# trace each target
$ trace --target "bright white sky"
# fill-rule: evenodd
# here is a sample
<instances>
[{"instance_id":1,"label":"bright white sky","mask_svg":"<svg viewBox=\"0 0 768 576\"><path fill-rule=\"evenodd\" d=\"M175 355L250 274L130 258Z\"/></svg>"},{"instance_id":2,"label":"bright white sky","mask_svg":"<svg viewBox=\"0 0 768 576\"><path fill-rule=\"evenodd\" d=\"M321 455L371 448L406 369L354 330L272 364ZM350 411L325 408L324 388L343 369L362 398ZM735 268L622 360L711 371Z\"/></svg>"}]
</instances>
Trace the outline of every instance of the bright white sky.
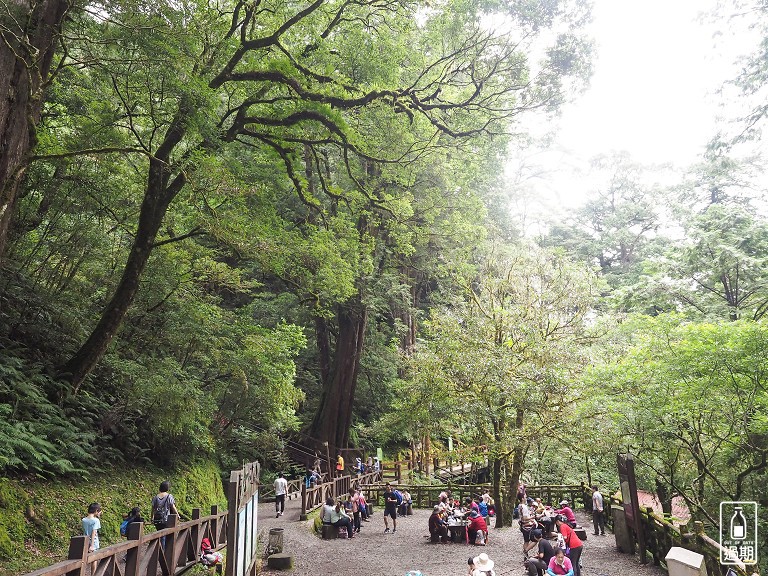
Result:
<instances>
[{"instance_id":1,"label":"bright white sky","mask_svg":"<svg viewBox=\"0 0 768 576\"><path fill-rule=\"evenodd\" d=\"M534 177L525 185L532 197L554 206L573 206L582 202L592 184L588 172L588 160L595 155L625 150L638 162L644 164L671 163L682 168L696 162L708 142L717 133L719 117L734 120L740 105L720 95L724 83L738 74L737 57L754 50L755 38L743 30L734 33L733 27L746 25L725 20L715 22L700 15L712 10L717 0L594 0L593 21L590 31L597 44L597 49L591 86L586 93L564 109L555 142L548 152L524 161L543 167L549 174L537 183Z\"/></svg>"},{"instance_id":2,"label":"bright white sky","mask_svg":"<svg viewBox=\"0 0 768 576\"><path fill-rule=\"evenodd\" d=\"M714 7L714 0L595 0L592 33L597 43L597 58L591 89L573 106L566 110L563 118L560 141L567 147L592 155L613 149L629 151L638 161L645 163L673 162L687 164L694 160L715 132L715 119L721 112L716 94L725 81L734 77L738 69L734 64L736 57L750 48L749 44L734 37L728 32L733 23L725 20L717 23L701 21L701 12Z\"/></svg>"}]
</instances>

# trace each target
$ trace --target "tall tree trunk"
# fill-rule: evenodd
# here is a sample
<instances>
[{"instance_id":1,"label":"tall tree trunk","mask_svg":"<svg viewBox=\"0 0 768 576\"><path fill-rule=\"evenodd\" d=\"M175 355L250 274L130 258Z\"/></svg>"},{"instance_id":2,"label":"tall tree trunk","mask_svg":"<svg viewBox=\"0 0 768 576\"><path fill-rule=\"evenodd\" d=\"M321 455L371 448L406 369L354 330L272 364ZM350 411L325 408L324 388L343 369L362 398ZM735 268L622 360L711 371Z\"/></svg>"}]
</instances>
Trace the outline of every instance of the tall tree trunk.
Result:
<instances>
[{"instance_id":1,"label":"tall tree trunk","mask_svg":"<svg viewBox=\"0 0 768 576\"><path fill-rule=\"evenodd\" d=\"M660 477L656 477L655 482L655 492L661 504L663 513L670 515L672 514L672 501L673 497L670 489L667 483Z\"/></svg>"},{"instance_id":2,"label":"tall tree trunk","mask_svg":"<svg viewBox=\"0 0 768 576\"><path fill-rule=\"evenodd\" d=\"M347 448L352 418L352 411L367 321L367 312L359 297L337 307L338 333L333 364L329 377L325 380L320 402L311 427L311 435L339 448Z\"/></svg>"},{"instance_id":3,"label":"tall tree trunk","mask_svg":"<svg viewBox=\"0 0 768 576\"><path fill-rule=\"evenodd\" d=\"M495 501L496 516L495 527L500 529L506 525L502 512L504 505L501 484L501 477L502 463L500 459L495 456L492 456L492 461L489 463L492 469L492 487L493 497Z\"/></svg>"},{"instance_id":4,"label":"tall tree trunk","mask_svg":"<svg viewBox=\"0 0 768 576\"><path fill-rule=\"evenodd\" d=\"M150 165L147 189L142 203L136 235L119 283L109 302L104 309L100 318L87 340L73 356L59 370L60 374L72 384L71 394L76 394L85 378L102 358L119 329L130 306L133 302L138 291L142 274L149 259L158 232L170 203L186 181L183 174L178 175L169 186L168 182L170 175L166 162L156 157L150 160Z\"/></svg>"},{"instance_id":5,"label":"tall tree trunk","mask_svg":"<svg viewBox=\"0 0 768 576\"><path fill-rule=\"evenodd\" d=\"M136 235L117 288L87 340L80 348L59 370L62 377L72 384L71 394L76 394L84 380L102 358L119 329L139 289L141 276L148 261L160 227L170 204L187 182L186 172L182 170L172 178L171 155L186 134L189 115L196 109L188 99L182 99L161 143L149 161L147 185L141 207Z\"/></svg>"},{"instance_id":6,"label":"tall tree trunk","mask_svg":"<svg viewBox=\"0 0 768 576\"><path fill-rule=\"evenodd\" d=\"M508 467L509 488L507 502L508 506L505 507L504 512L511 525L519 482L523 469L525 453L528 448L519 440L513 449L511 467ZM522 431L524 420L524 411L518 407L516 412L515 427L518 431Z\"/></svg>"},{"instance_id":7,"label":"tall tree trunk","mask_svg":"<svg viewBox=\"0 0 768 576\"><path fill-rule=\"evenodd\" d=\"M315 319L315 329L319 360L321 380L324 386L329 381L331 374L331 355L330 338L327 320L323 317L317 316Z\"/></svg>"},{"instance_id":8,"label":"tall tree trunk","mask_svg":"<svg viewBox=\"0 0 768 576\"><path fill-rule=\"evenodd\" d=\"M62 22L69 7L69 2L65 0L42 0L32 3L14 0L5 3L0 23L0 261L5 254L9 230L19 186L29 162L30 150L37 144L36 129L40 119L43 102L43 91L49 78L51 65Z\"/></svg>"}]
</instances>

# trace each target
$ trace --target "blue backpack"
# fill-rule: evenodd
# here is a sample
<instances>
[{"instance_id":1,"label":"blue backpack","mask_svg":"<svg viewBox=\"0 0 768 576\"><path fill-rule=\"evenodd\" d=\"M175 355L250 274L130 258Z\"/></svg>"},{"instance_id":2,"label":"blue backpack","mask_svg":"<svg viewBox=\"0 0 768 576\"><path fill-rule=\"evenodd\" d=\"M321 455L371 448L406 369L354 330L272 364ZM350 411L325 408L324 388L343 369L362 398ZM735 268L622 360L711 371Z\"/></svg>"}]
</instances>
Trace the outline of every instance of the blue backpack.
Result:
<instances>
[{"instance_id":1,"label":"blue backpack","mask_svg":"<svg viewBox=\"0 0 768 576\"><path fill-rule=\"evenodd\" d=\"M394 492L393 492L397 500L397 502L398 506L402 504L403 500L403 498L402 493L398 490L394 490Z\"/></svg>"},{"instance_id":2,"label":"blue backpack","mask_svg":"<svg viewBox=\"0 0 768 576\"><path fill-rule=\"evenodd\" d=\"M128 518L124 520L123 520L120 526L120 532L121 536L127 536L127 531L128 527L131 522L132 518Z\"/></svg>"}]
</instances>

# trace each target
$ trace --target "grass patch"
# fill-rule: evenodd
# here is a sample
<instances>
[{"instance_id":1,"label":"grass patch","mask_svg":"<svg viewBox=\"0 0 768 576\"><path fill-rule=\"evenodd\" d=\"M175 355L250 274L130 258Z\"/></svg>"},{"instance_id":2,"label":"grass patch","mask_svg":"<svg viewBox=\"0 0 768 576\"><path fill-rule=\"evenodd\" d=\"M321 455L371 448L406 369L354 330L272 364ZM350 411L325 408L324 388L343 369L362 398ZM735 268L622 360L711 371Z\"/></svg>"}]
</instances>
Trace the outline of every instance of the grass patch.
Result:
<instances>
[{"instance_id":1,"label":"grass patch","mask_svg":"<svg viewBox=\"0 0 768 576\"><path fill-rule=\"evenodd\" d=\"M151 520L150 502L162 481L169 480L180 513L185 517L190 517L193 508L199 507L204 515L208 514L212 505L227 507L220 472L215 463L202 462L188 465L169 471L152 468L119 467L102 473L96 473L86 480L70 479L56 480L0 479L0 576L19 575L51 564L66 558L70 537L82 534L81 520L91 502L98 501L102 507L100 539L103 548L120 540L119 527L125 513L134 506L139 506L146 520Z\"/></svg>"}]
</instances>

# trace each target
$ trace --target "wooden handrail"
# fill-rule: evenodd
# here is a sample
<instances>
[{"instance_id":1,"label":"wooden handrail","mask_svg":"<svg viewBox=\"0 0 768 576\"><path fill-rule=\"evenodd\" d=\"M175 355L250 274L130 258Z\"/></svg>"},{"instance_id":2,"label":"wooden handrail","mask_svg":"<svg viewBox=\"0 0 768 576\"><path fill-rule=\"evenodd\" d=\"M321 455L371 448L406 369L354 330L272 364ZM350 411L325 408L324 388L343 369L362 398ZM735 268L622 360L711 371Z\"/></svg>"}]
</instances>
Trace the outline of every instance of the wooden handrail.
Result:
<instances>
[{"instance_id":1,"label":"wooden handrail","mask_svg":"<svg viewBox=\"0 0 768 576\"><path fill-rule=\"evenodd\" d=\"M714 575L719 574L724 575L730 567L738 576L748 576L747 568L743 563L727 566L720 565L720 556L722 548L720 543L706 535L703 524L699 522L693 522L693 531L689 523L682 524L678 527L666 518L660 516L650 507L640 507L640 523L645 536L647 553L651 555L652 561L657 565L666 565L665 558L671 547L676 546L685 548L696 552L704 556L708 573ZM606 499L606 523L613 527L613 519L610 509L613 505L619 508L623 506L619 492Z\"/></svg>"},{"instance_id":2,"label":"wooden handrail","mask_svg":"<svg viewBox=\"0 0 768 576\"><path fill-rule=\"evenodd\" d=\"M125 576L155 576L160 571L165 574L179 574L198 562L202 539L208 537L214 549L219 550L226 546L227 511L219 512L217 506L212 506L210 515L200 516L200 509L193 509L191 520L179 523L177 515L168 515L169 528L144 534L144 523L133 523L129 525L128 540L102 548L88 554L88 537L77 536L70 539L69 558L53 565L30 572L26 576L85 576L90 565L96 565L91 576L117 573L115 568L126 555L125 568L120 572Z\"/></svg>"},{"instance_id":3,"label":"wooden handrail","mask_svg":"<svg viewBox=\"0 0 768 576\"><path fill-rule=\"evenodd\" d=\"M308 487L304 483L301 490L302 504L300 518L302 520L306 519L307 513L320 507L325 503L326 498L330 497L334 499L338 498L348 493L350 487L360 486L361 487L381 482L382 478L382 471L375 471L360 475L355 476L347 475L332 479L327 482Z\"/></svg>"}]
</instances>

